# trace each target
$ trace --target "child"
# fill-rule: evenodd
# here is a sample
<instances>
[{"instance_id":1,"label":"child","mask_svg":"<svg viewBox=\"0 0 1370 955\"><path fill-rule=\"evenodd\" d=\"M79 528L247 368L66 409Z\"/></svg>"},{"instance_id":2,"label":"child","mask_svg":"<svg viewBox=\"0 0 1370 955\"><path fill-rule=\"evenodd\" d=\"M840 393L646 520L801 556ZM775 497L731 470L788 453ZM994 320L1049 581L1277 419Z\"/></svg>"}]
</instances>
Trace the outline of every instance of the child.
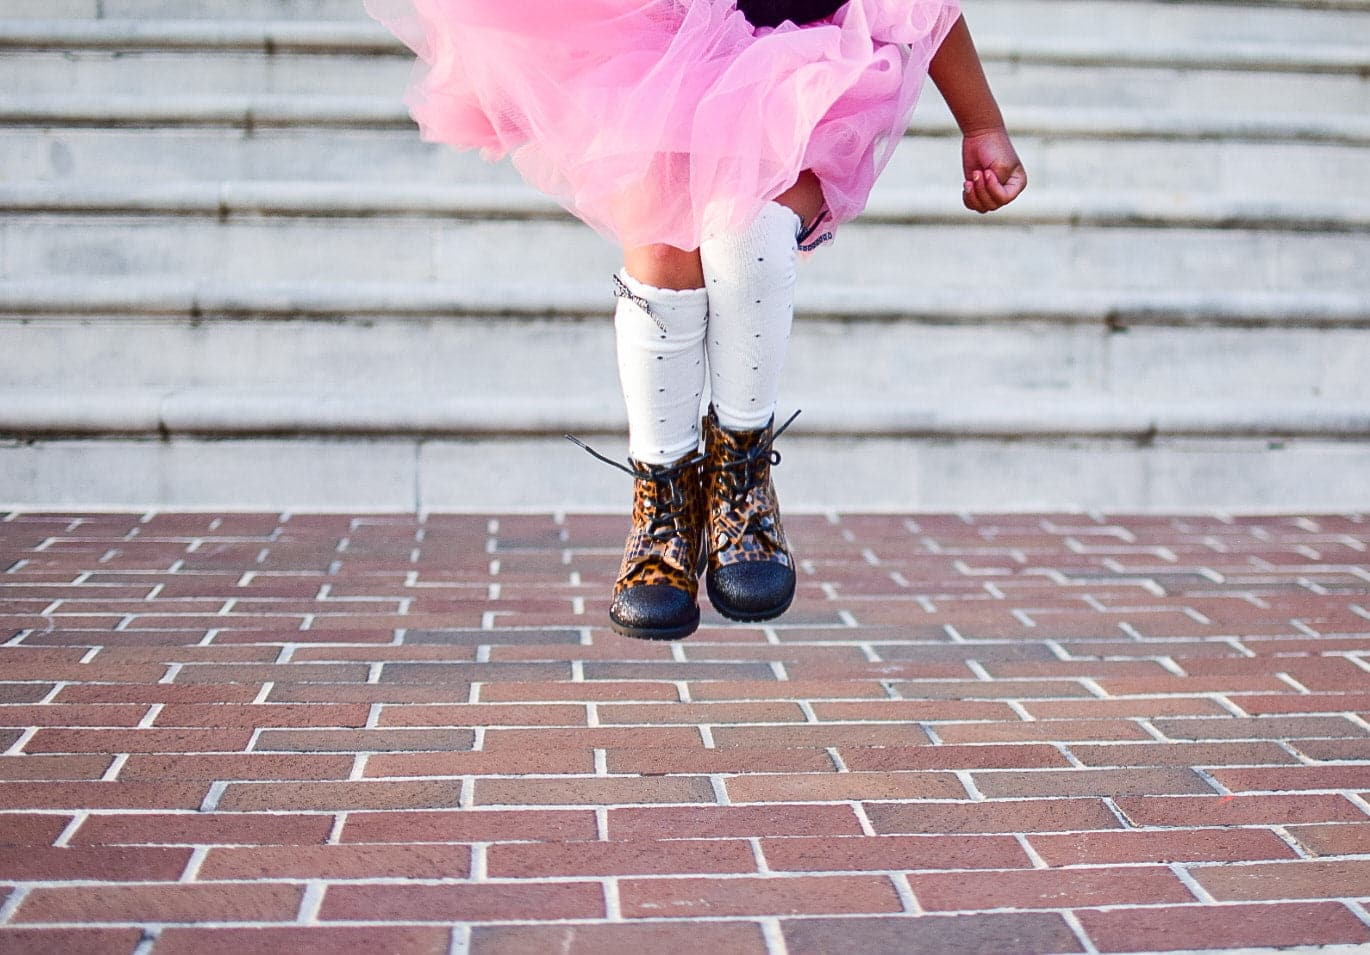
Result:
<instances>
[{"instance_id":1,"label":"child","mask_svg":"<svg viewBox=\"0 0 1370 955\"><path fill-rule=\"evenodd\" d=\"M625 268L615 277L617 362L629 417L629 467L635 482L634 516L609 614L615 632L643 639L683 639L698 627L697 582L705 563L708 597L722 616L741 621L771 620L789 608L795 589L794 564L781 525L769 468L779 461L773 417L792 319L796 256L830 238L832 229L858 215L906 127L926 75L940 89L963 133L964 205L983 214L1005 205L1022 191L1027 181L955 0L420 0L366 0L368 9L419 54L420 68L407 102L427 139L483 150L489 160L509 155L526 179L623 247ZM710 403L700 423L707 382Z\"/></svg>"}]
</instances>

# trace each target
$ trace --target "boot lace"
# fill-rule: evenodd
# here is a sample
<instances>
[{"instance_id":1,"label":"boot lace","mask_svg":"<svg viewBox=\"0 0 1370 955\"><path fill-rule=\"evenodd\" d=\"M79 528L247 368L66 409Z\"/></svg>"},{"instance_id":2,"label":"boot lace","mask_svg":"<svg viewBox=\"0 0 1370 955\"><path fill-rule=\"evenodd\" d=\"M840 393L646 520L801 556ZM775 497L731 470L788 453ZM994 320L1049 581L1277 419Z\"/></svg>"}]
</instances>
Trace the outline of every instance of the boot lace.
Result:
<instances>
[{"instance_id":1,"label":"boot lace","mask_svg":"<svg viewBox=\"0 0 1370 955\"><path fill-rule=\"evenodd\" d=\"M755 493L763 487L770 467L781 463L781 454L773 449L773 442L787 430L801 412L797 411L767 439L745 449L725 445L726 459L716 467L724 496L724 512L718 515L724 541L729 547L737 547L747 534L761 534L775 547L783 546L772 532L774 526L775 502L769 495L760 496Z\"/></svg>"},{"instance_id":2,"label":"boot lace","mask_svg":"<svg viewBox=\"0 0 1370 955\"><path fill-rule=\"evenodd\" d=\"M689 502L686 496L681 476L690 469L699 465L704 457L698 453L669 466L631 467L602 454L575 436L567 434L566 438L599 460L627 474L636 480L650 483L653 489L649 495L650 511L647 534L654 542L665 545L686 533L684 525L689 521ZM630 459L629 464L637 464Z\"/></svg>"}]
</instances>

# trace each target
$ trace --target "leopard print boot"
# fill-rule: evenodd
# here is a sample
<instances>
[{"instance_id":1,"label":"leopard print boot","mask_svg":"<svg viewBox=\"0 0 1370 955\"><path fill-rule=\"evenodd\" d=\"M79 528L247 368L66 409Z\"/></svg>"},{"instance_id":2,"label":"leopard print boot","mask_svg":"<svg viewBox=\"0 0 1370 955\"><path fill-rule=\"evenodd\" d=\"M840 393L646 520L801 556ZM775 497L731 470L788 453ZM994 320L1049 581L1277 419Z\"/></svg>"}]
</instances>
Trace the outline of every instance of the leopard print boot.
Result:
<instances>
[{"instance_id":1,"label":"leopard print boot","mask_svg":"<svg viewBox=\"0 0 1370 955\"><path fill-rule=\"evenodd\" d=\"M779 461L779 455L772 450L772 442L794 419L773 433L773 421L764 428L753 431L732 431L721 427L712 407L704 421L705 459L705 489L708 512L708 564L706 582L709 599L721 615L737 621L760 621L777 617L789 609L797 585L794 564L780 521L777 499L771 479L771 466Z\"/></svg>"},{"instance_id":2,"label":"leopard print boot","mask_svg":"<svg viewBox=\"0 0 1370 955\"><path fill-rule=\"evenodd\" d=\"M698 580L703 564L703 538L704 509L698 453L667 466L654 466L631 460L629 471L635 478L633 526L627 540L609 614L613 630L623 636L652 640L677 640L688 636L699 627Z\"/></svg>"}]
</instances>

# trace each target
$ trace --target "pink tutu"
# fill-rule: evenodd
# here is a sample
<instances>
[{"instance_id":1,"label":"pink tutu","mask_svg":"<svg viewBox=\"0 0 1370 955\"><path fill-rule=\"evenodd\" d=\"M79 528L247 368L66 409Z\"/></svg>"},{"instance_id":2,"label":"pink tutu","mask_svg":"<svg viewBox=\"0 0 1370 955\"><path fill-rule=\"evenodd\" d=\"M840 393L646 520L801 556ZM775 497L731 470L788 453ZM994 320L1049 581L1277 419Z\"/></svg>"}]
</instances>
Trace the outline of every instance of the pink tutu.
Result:
<instances>
[{"instance_id":1,"label":"pink tutu","mask_svg":"<svg viewBox=\"0 0 1370 955\"><path fill-rule=\"evenodd\" d=\"M369 12L395 32L421 59L406 101L426 140L480 150L491 161L509 155L524 178L603 234L626 246L660 243L693 250L706 235L743 228L807 168L819 176L833 225L857 216L908 124L932 57L959 15L957 0L852 0L829 19L801 27L754 28L731 0L365 0Z\"/></svg>"}]
</instances>

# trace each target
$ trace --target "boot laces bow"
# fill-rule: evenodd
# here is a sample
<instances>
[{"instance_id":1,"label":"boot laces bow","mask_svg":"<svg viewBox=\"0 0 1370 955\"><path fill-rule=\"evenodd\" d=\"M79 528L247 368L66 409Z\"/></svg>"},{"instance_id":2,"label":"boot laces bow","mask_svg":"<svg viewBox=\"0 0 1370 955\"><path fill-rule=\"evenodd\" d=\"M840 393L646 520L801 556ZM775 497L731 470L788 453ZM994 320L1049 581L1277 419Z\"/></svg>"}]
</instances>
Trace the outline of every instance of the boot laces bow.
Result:
<instances>
[{"instance_id":1,"label":"boot laces bow","mask_svg":"<svg viewBox=\"0 0 1370 955\"><path fill-rule=\"evenodd\" d=\"M642 497L648 513L647 537L666 548L666 554L645 555L640 561L655 556L669 561L684 569L685 557L676 553L677 548L687 546L689 513L690 504L681 477L703 461L703 455L697 453L671 465L661 466L641 466L630 458L627 465L606 456L573 435L566 434L566 438L599 460L650 486L650 491Z\"/></svg>"}]
</instances>

